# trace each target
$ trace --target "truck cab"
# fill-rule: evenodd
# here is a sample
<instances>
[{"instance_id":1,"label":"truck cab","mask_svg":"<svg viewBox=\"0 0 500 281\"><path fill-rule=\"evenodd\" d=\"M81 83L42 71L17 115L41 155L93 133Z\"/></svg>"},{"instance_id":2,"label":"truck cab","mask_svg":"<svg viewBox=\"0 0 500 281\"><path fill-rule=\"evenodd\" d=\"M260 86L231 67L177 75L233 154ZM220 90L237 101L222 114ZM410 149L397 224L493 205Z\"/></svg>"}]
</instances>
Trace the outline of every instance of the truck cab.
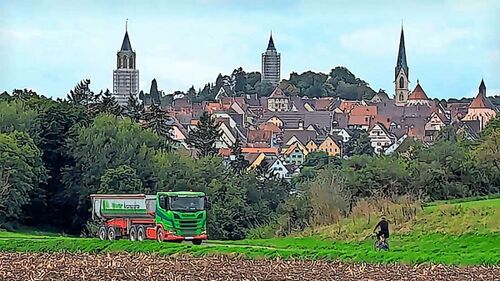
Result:
<instances>
[{"instance_id":1,"label":"truck cab","mask_svg":"<svg viewBox=\"0 0 500 281\"><path fill-rule=\"evenodd\" d=\"M207 217L206 210L209 205L207 198L203 192L158 192L156 199L155 221L156 227L156 239L160 241L165 240L169 241L174 240L180 241L185 240L190 240L197 244L207 239L206 225Z\"/></svg>"}]
</instances>

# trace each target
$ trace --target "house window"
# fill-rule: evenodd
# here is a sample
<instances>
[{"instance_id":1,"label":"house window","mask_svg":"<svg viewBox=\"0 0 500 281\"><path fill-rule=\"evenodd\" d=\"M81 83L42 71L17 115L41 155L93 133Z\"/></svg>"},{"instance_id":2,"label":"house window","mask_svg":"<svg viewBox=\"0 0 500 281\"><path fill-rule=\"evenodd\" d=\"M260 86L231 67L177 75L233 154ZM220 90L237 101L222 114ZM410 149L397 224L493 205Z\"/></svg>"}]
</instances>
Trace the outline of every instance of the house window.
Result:
<instances>
[{"instance_id":1,"label":"house window","mask_svg":"<svg viewBox=\"0 0 500 281\"><path fill-rule=\"evenodd\" d=\"M297 158L302 158L302 155L298 154L300 155L297 155Z\"/></svg>"}]
</instances>

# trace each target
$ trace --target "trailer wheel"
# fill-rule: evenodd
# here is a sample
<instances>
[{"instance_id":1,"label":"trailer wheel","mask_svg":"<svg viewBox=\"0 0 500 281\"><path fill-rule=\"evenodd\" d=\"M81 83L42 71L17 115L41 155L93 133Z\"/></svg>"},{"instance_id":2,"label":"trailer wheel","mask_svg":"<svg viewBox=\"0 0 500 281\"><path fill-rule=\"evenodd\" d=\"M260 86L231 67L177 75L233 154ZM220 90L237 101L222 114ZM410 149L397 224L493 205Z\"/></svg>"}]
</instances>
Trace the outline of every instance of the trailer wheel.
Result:
<instances>
[{"instance_id":1,"label":"trailer wheel","mask_svg":"<svg viewBox=\"0 0 500 281\"><path fill-rule=\"evenodd\" d=\"M129 240L132 241L136 241L137 239L137 231L135 226L131 226L129 230Z\"/></svg>"},{"instance_id":2,"label":"trailer wheel","mask_svg":"<svg viewBox=\"0 0 500 281\"><path fill-rule=\"evenodd\" d=\"M196 240L192 240L192 243L195 245L201 245L202 244L202 240L200 239L194 239Z\"/></svg>"},{"instance_id":3,"label":"trailer wheel","mask_svg":"<svg viewBox=\"0 0 500 281\"><path fill-rule=\"evenodd\" d=\"M106 240L107 238L107 230L106 226L101 226L99 229L98 236L100 240Z\"/></svg>"},{"instance_id":4,"label":"trailer wheel","mask_svg":"<svg viewBox=\"0 0 500 281\"><path fill-rule=\"evenodd\" d=\"M116 231L114 227L109 227L108 230L108 238L111 242L112 241L116 239Z\"/></svg>"},{"instance_id":5,"label":"trailer wheel","mask_svg":"<svg viewBox=\"0 0 500 281\"><path fill-rule=\"evenodd\" d=\"M157 233L157 241L159 242L163 242L164 238L164 232L163 228L157 228L156 235Z\"/></svg>"},{"instance_id":6,"label":"trailer wheel","mask_svg":"<svg viewBox=\"0 0 500 281\"><path fill-rule=\"evenodd\" d=\"M138 226L137 229L137 239L138 241L142 241L145 240L146 236L146 234L145 227L143 226Z\"/></svg>"}]
</instances>

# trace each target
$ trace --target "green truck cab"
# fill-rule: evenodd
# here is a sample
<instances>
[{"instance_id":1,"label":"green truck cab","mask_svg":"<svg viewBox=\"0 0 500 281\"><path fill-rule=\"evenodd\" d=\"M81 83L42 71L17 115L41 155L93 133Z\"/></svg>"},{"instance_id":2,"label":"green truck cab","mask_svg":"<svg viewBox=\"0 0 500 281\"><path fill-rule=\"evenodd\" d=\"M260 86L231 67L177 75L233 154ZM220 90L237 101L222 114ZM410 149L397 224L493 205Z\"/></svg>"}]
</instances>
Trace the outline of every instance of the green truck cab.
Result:
<instances>
[{"instance_id":1,"label":"green truck cab","mask_svg":"<svg viewBox=\"0 0 500 281\"><path fill-rule=\"evenodd\" d=\"M156 235L163 236L163 240L192 240L196 245L207 238L206 226L207 218L206 208L210 205L207 198L203 192L160 192L157 194L155 218L155 224L164 232Z\"/></svg>"}]
</instances>

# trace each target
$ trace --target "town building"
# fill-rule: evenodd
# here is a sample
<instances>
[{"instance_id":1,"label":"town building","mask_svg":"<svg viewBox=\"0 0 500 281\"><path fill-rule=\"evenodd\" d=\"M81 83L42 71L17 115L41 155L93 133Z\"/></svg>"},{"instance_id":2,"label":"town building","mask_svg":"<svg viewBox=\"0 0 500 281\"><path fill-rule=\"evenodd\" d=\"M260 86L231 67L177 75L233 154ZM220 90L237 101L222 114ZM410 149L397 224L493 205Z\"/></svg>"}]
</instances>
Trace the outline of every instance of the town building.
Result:
<instances>
[{"instance_id":1,"label":"town building","mask_svg":"<svg viewBox=\"0 0 500 281\"><path fill-rule=\"evenodd\" d=\"M276 87L267 100L267 109L270 111L274 112L278 112L289 111L290 109L290 97L286 96L282 89L278 87Z\"/></svg>"},{"instance_id":2,"label":"town building","mask_svg":"<svg viewBox=\"0 0 500 281\"><path fill-rule=\"evenodd\" d=\"M479 129L482 130L490 120L496 117L497 113L493 105L486 95L486 87L484 81L485 80L481 80L478 93L469 106L467 114L462 120L467 121L477 120L479 123Z\"/></svg>"}]
</instances>

